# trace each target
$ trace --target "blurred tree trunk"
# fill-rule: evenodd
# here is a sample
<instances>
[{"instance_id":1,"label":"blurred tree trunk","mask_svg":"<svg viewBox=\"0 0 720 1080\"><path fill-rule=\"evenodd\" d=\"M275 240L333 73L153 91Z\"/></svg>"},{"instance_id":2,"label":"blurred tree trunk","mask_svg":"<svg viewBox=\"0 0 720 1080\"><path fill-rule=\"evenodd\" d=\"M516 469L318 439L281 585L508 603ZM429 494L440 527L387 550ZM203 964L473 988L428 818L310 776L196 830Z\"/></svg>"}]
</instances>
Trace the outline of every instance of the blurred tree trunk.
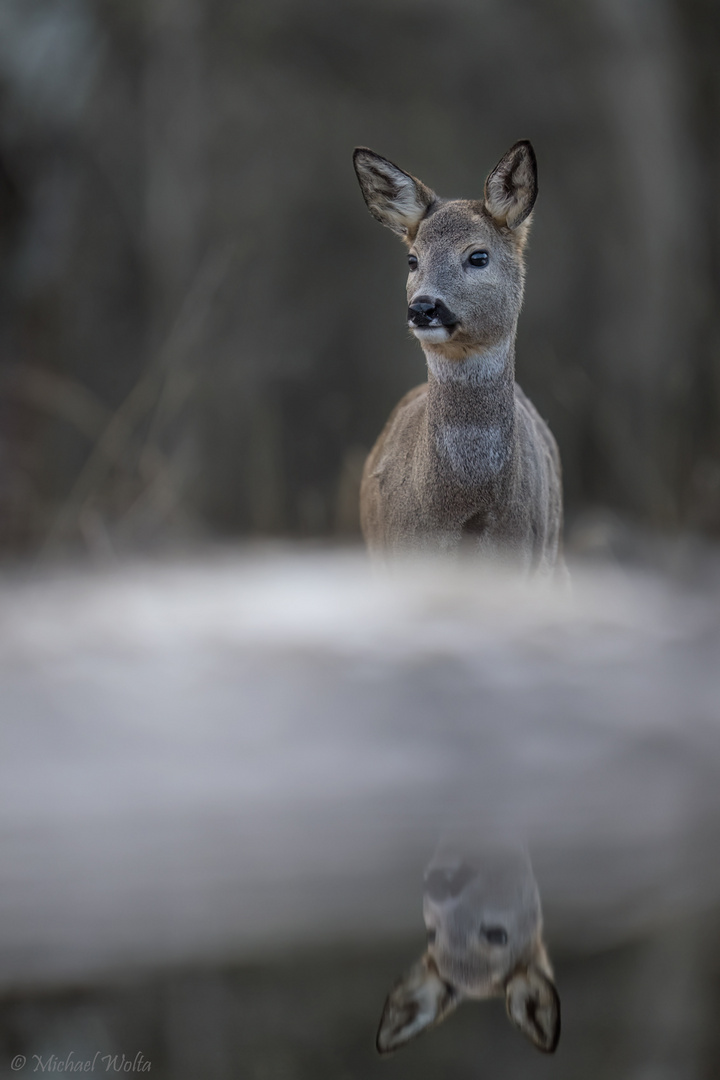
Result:
<instances>
[{"instance_id":1,"label":"blurred tree trunk","mask_svg":"<svg viewBox=\"0 0 720 1080\"><path fill-rule=\"evenodd\" d=\"M207 197L205 134L212 122L204 96L204 59L202 53L204 8L199 0L146 0L144 7L146 27L144 51L144 122L146 255L151 291L152 341L159 342L176 314L201 257L204 237L204 209Z\"/></svg>"}]
</instances>

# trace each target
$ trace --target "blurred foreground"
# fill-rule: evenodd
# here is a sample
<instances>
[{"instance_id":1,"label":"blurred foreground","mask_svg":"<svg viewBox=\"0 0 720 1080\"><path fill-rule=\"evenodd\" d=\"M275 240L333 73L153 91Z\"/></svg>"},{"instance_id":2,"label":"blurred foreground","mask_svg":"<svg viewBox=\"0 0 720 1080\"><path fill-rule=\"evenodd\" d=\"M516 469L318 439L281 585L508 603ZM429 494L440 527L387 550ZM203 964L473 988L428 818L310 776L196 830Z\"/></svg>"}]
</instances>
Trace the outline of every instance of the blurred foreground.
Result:
<instances>
[{"instance_id":1,"label":"blurred foreground","mask_svg":"<svg viewBox=\"0 0 720 1080\"><path fill-rule=\"evenodd\" d=\"M391 578L371 577L363 555L277 549L236 554L220 550L189 560L3 577L0 611L0 830L0 980L6 995L0 1030L0 1077L16 1053L46 1055L143 1052L155 1075L171 1077L415 1075L497 1075L708 1077L717 1075L720 1053L713 1017L720 993L718 837L720 829L720 559L710 551L690 553L675 576L600 565L575 569L572 598L436 563L410 566ZM515 1038L498 1003L470 1006L387 1064L374 1060L374 1032L388 985L422 947L422 870L441 833L456 826L475 831L481 841L523 838L531 850L563 1007L564 1034L556 1060L546 1061Z\"/></svg>"}]
</instances>

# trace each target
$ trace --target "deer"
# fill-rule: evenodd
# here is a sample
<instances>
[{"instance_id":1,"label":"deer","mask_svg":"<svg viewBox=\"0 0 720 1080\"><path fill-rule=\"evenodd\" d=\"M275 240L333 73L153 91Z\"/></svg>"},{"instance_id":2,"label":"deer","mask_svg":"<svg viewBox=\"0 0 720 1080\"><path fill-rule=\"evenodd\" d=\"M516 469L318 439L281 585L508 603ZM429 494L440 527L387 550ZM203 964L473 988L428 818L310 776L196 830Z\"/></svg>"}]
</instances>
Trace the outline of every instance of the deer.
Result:
<instances>
[{"instance_id":1,"label":"deer","mask_svg":"<svg viewBox=\"0 0 720 1080\"><path fill-rule=\"evenodd\" d=\"M543 937L543 923L539 893L527 853L512 851L488 852L475 866L459 854L437 853L426 871L423 912L428 944L424 955L393 985L384 1006L376 1041L379 1054L390 1053L447 1018L462 1001L504 997L508 1018L542 1053L553 1054L559 1042L561 1026L560 1001Z\"/></svg>"},{"instance_id":2,"label":"deer","mask_svg":"<svg viewBox=\"0 0 720 1080\"><path fill-rule=\"evenodd\" d=\"M408 246L407 325L425 353L428 381L408 392L395 407L366 461L361 479L360 506L361 527L369 553L381 563L405 552L460 554L507 562L529 577L539 576L564 581L567 575L562 550L563 503L560 456L553 434L515 381L515 338L524 293L525 249L538 188L536 156L529 140L515 142L487 177L482 200L442 199L419 180L365 146L354 150L354 166L365 202L372 216L401 237Z\"/></svg>"}]
</instances>

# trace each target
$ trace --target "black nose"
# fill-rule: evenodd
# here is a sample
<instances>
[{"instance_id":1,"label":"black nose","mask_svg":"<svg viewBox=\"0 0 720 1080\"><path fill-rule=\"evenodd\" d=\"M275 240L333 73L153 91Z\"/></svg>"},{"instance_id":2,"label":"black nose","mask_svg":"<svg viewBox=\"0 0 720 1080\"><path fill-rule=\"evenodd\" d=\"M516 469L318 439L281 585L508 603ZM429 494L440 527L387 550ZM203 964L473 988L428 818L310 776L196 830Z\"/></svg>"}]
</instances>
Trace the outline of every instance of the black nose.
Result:
<instances>
[{"instance_id":1,"label":"black nose","mask_svg":"<svg viewBox=\"0 0 720 1080\"><path fill-rule=\"evenodd\" d=\"M432 325L453 326L459 321L441 300L434 300L430 297L420 296L409 305L408 312L408 321L413 325L420 327Z\"/></svg>"},{"instance_id":2,"label":"black nose","mask_svg":"<svg viewBox=\"0 0 720 1080\"><path fill-rule=\"evenodd\" d=\"M408 321L418 326L428 326L436 314L436 307L434 301L427 297L419 297L408 307Z\"/></svg>"}]
</instances>

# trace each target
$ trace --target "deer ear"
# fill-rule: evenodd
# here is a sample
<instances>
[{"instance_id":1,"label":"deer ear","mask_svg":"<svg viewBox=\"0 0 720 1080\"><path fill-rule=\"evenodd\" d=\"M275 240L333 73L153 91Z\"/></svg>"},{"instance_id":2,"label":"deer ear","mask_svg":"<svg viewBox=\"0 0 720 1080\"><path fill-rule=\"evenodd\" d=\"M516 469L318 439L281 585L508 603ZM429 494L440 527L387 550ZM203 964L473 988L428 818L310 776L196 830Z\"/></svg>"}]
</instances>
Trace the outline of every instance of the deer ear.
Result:
<instances>
[{"instance_id":1,"label":"deer ear","mask_svg":"<svg viewBox=\"0 0 720 1080\"><path fill-rule=\"evenodd\" d=\"M487 211L497 224L504 225L511 229L517 228L529 215L533 208L537 195L537 166L533 147L529 141L525 140L517 143L507 152L489 175L485 184L485 197L484 204Z\"/></svg>"},{"instance_id":2,"label":"deer ear","mask_svg":"<svg viewBox=\"0 0 720 1080\"><path fill-rule=\"evenodd\" d=\"M393 987L385 1003L376 1040L377 1052L384 1054L394 1050L411 1040L426 1029L440 1023L459 1003L460 997L453 987L442 980L432 959L426 953Z\"/></svg>"},{"instance_id":3,"label":"deer ear","mask_svg":"<svg viewBox=\"0 0 720 1080\"><path fill-rule=\"evenodd\" d=\"M531 965L528 970L513 977L506 986L506 1007L509 1018L534 1045L543 1052L552 1053L556 1050L559 1040L561 1027L559 997L553 982L535 966Z\"/></svg>"},{"instance_id":4,"label":"deer ear","mask_svg":"<svg viewBox=\"0 0 720 1080\"><path fill-rule=\"evenodd\" d=\"M360 147L355 150L353 158L356 172L368 209L376 219L403 237L413 238L420 222L436 198L434 192L419 181L373 151Z\"/></svg>"}]
</instances>

